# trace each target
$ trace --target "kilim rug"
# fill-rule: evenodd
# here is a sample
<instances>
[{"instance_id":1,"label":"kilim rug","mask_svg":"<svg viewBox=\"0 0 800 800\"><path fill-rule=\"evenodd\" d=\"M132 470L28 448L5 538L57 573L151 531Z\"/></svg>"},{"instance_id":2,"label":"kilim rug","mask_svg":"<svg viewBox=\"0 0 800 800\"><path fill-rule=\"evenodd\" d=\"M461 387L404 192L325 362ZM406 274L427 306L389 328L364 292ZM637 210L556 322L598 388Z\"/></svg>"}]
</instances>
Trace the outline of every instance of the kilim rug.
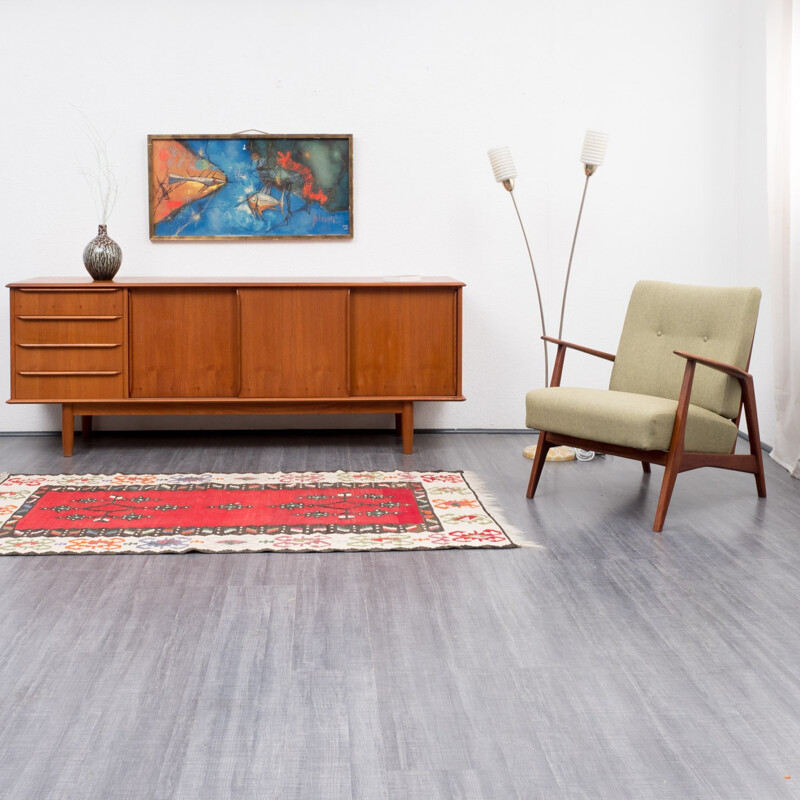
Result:
<instances>
[{"instance_id":1,"label":"kilim rug","mask_svg":"<svg viewBox=\"0 0 800 800\"><path fill-rule=\"evenodd\" d=\"M337 472L240 474L50 475L0 475L0 554L177 553L192 551L212 553L407 550L450 548L516 548L509 527L500 523L476 492L475 479L460 472Z\"/></svg>"}]
</instances>

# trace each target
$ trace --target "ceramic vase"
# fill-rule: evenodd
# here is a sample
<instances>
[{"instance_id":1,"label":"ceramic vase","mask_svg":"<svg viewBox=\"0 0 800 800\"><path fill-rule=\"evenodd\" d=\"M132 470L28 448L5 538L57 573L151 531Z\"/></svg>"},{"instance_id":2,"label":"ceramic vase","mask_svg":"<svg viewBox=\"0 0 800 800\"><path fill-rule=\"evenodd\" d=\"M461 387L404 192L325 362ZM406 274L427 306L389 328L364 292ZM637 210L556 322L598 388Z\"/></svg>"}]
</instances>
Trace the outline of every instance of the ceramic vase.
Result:
<instances>
[{"instance_id":1,"label":"ceramic vase","mask_svg":"<svg viewBox=\"0 0 800 800\"><path fill-rule=\"evenodd\" d=\"M83 252L83 262L91 277L96 281L111 281L119 269L122 259L122 251L118 244L107 235L107 225L101 224L98 227L98 235L87 244Z\"/></svg>"}]
</instances>

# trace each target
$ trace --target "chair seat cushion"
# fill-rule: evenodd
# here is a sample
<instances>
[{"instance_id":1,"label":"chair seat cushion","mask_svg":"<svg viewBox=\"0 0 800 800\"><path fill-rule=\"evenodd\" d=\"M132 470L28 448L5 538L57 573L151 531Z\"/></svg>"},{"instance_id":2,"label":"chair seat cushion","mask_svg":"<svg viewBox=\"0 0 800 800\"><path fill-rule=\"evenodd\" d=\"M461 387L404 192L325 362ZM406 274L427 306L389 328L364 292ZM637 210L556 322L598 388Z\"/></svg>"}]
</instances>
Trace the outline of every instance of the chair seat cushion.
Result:
<instances>
[{"instance_id":1,"label":"chair seat cushion","mask_svg":"<svg viewBox=\"0 0 800 800\"><path fill-rule=\"evenodd\" d=\"M526 427L588 440L645 450L669 450L678 401L660 397L600 389L560 387L531 390L526 396ZM730 453L737 436L737 427L733 422L701 407L690 404L685 436L685 450L689 452Z\"/></svg>"}]
</instances>

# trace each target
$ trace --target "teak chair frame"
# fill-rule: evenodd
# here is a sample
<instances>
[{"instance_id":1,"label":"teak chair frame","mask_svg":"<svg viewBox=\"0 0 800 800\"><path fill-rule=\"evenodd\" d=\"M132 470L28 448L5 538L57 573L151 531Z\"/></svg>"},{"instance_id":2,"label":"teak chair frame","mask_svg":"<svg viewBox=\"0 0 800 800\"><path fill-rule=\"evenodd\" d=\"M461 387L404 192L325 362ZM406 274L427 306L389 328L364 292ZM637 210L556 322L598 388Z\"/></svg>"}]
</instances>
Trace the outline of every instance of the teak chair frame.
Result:
<instances>
[{"instance_id":1,"label":"teak chair frame","mask_svg":"<svg viewBox=\"0 0 800 800\"><path fill-rule=\"evenodd\" d=\"M737 367L675 349L675 355L686 360L669 450L643 450L549 432L540 431L527 491L527 499L534 496L548 452L552 446L564 445L640 461L645 473L650 473L650 464L656 464L665 467L653 528L656 533L662 531L677 475L682 472L708 466L750 473L754 474L758 497L766 498L766 488L752 375ZM736 422L737 426L744 409L750 448L750 454L735 454L735 443L732 452L723 454L685 451L684 438L694 376L697 363L716 370L737 379L741 387L741 398ZM559 339L544 336L543 340L558 345L550 387L560 386L566 351L572 349L613 362L616 356Z\"/></svg>"}]
</instances>

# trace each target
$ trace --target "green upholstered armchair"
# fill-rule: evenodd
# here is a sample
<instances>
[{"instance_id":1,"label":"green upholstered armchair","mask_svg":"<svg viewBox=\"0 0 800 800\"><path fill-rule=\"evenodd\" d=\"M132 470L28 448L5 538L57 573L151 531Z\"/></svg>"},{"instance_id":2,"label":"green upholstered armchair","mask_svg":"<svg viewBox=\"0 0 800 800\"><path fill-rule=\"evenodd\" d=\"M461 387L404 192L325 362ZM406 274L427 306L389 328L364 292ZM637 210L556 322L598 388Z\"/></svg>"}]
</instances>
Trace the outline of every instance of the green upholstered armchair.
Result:
<instances>
[{"instance_id":1,"label":"green upholstered armchair","mask_svg":"<svg viewBox=\"0 0 800 800\"><path fill-rule=\"evenodd\" d=\"M761 295L759 288L715 288L642 281L633 288L616 356L548 337L544 337L558 346L550 388L533 390L526 395L526 426L541 431L526 497L534 495L549 448L559 444L639 460L647 474L652 463L665 468L653 529L661 532L678 473L707 465L755 474L758 497L766 497L766 490L752 377L747 373ZM565 354L569 347L614 362L608 390L560 386ZM734 454L742 405L745 413L750 445L750 454Z\"/></svg>"}]
</instances>

